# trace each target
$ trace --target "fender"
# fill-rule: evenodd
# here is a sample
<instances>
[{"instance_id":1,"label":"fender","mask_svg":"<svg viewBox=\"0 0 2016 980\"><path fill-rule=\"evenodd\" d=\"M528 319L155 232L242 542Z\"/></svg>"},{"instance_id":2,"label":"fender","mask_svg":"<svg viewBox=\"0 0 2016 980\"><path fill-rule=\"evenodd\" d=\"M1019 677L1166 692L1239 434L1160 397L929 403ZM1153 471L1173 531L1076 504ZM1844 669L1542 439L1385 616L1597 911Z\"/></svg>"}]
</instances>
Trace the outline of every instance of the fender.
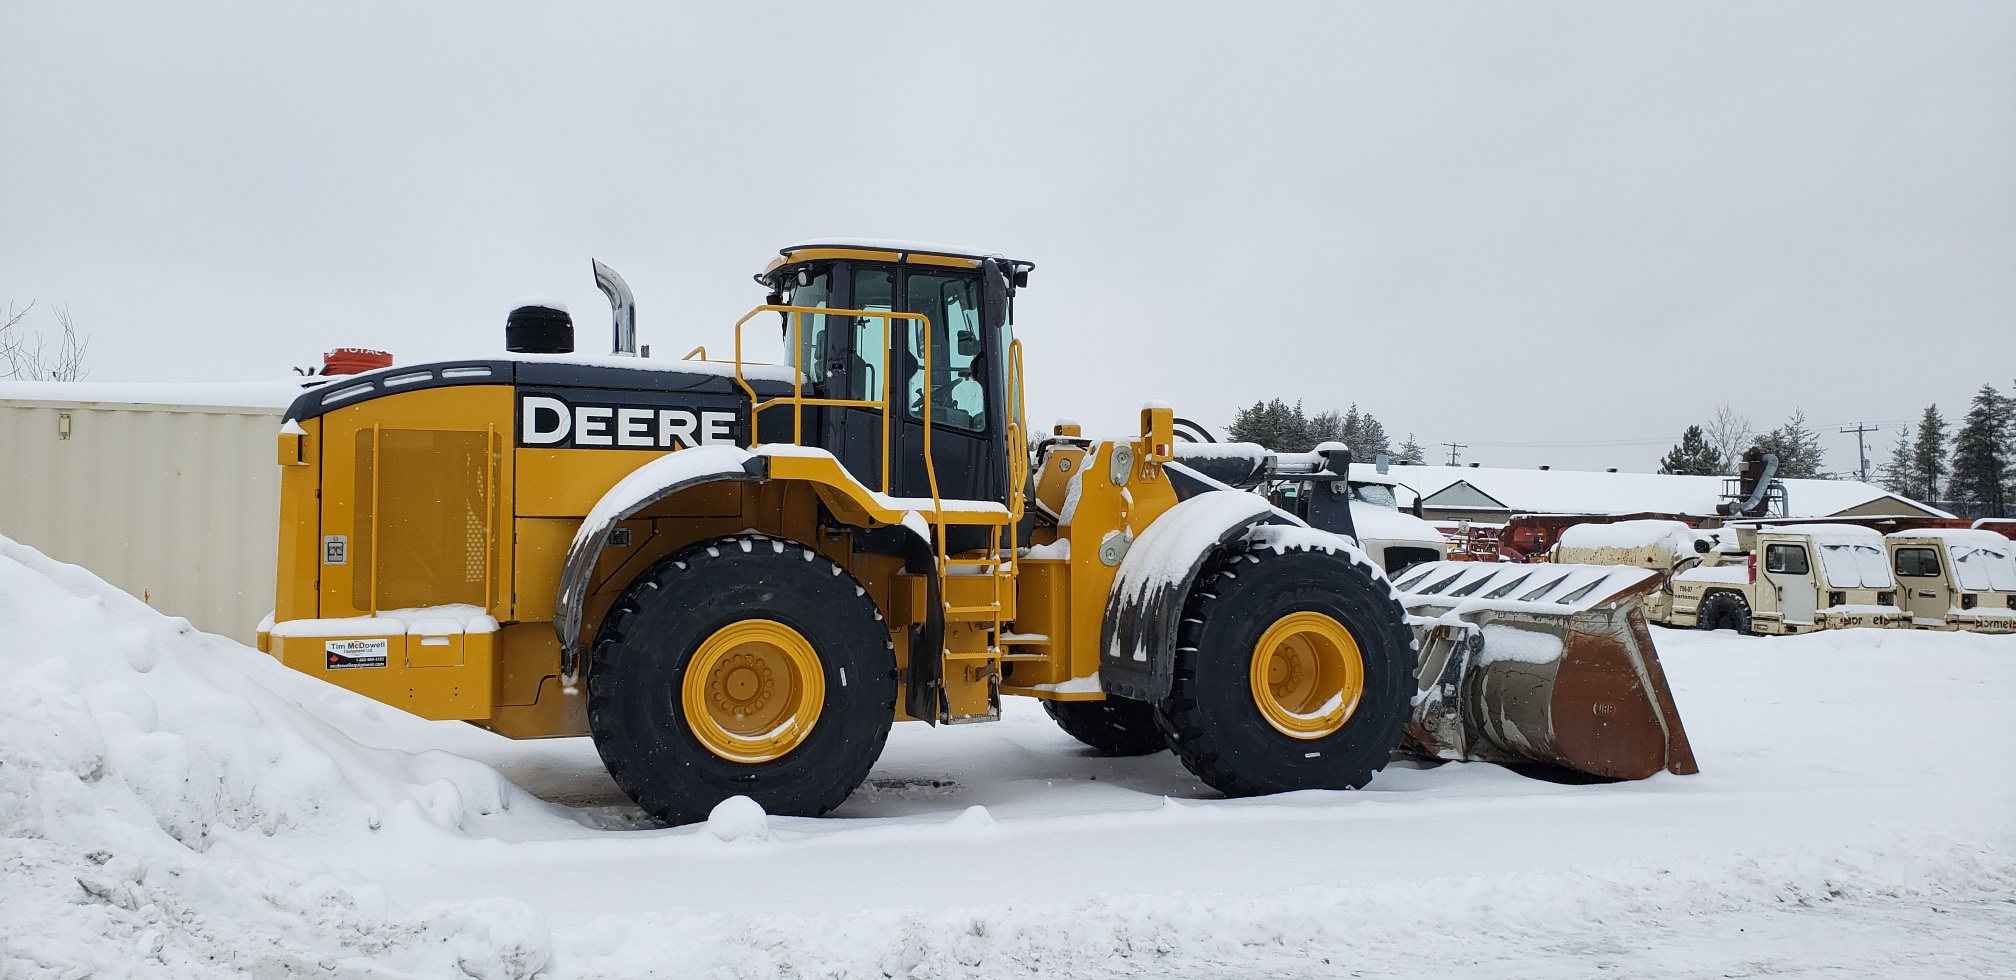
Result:
<instances>
[{"instance_id":1,"label":"fender","mask_svg":"<svg viewBox=\"0 0 2016 980\"><path fill-rule=\"evenodd\" d=\"M1152 523L1126 553L1108 599L1101 640L1100 680L1106 693L1143 701L1160 701L1170 690L1181 613L1197 577L1216 554L1245 536L1253 526L1263 524L1307 525L1254 493L1231 489L1214 489L1192 494Z\"/></svg>"},{"instance_id":2,"label":"fender","mask_svg":"<svg viewBox=\"0 0 2016 980\"><path fill-rule=\"evenodd\" d=\"M906 525L922 534L926 525L918 516L935 510L932 499L893 497L868 490L827 451L779 443L748 450L732 446L700 446L677 451L640 466L609 489L585 518L569 548L556 595L553 625L561 646L563 683L576 683L584 645L580 639L593 570L617 523L674 494L710 482L796 481L810 484L836 518L859 527ZM1007 508L997 502L944 499L937 503L951 523L1004 525L1010 522Z\"/></svg>"},{"instance_id":3,"label":"fender","mask_svg":"<svg viewBox=\"0 0 2016 980\"><path fill-rule=\"evenodd\" d=\"M700 446L668 454L639 467L607 490L584 520L568 550L555 599L554 627L562 650L562 682L570 686L577 682L582 650L580 635L593 571L617 523L678 492L713 481L758 482L768 479L768 458L733 446Z\"/></svg>"}]
</instances>

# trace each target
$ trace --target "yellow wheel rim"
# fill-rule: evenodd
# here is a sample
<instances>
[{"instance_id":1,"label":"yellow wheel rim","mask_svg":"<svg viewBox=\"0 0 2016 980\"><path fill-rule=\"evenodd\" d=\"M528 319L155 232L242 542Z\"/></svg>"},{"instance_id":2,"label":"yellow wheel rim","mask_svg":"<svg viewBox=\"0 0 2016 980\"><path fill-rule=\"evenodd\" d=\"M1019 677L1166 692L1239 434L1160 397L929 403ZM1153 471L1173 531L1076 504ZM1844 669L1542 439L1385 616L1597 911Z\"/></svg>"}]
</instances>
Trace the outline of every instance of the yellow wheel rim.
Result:
<instances>
[{"instance_id":1,"label":"yellow wheel rim","mask_svg":"<svg viewBox=\"0 0 2016 980\"><path fill-rule=\"evenodd\" d=\"M1342 728L1356 710L1363 692L1365 671L1361 652L1349 630L1328 615L1306 611L1287 614L1269 627L1255 646L1249 670L1253 699L1268 723L1279 732L1299 740L1327 737Z\"/></svg>"},{"instance_id":2,"label":"yellow wheel rim","mask_svg":"<svg viewBox=\"0 0 2016 980\"><path fill-rule=\"evenodd\" d=\"M722 627L701 644L687 667L682 688L682 710L689 729L706 749L721 758L738 763L760 763L778 759L802 744L810 735L823 707L825 688L822 665L816 651L804 637L789 626L771 620L745 620Z\"/></svg>"}]
</instances>

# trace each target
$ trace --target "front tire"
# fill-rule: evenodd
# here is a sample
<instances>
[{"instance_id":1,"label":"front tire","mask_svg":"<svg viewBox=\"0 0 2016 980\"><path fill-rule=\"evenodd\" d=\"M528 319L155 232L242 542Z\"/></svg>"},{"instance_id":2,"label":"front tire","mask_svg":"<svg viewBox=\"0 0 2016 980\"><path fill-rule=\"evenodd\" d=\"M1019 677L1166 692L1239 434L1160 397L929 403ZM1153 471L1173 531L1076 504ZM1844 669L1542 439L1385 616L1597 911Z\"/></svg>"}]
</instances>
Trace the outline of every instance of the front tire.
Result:
<instances>
[{"instance_id":1,"label":"front tire","mask_svg":"<svg viewBox=\"0 0 2016 980\"><path fill-rule=\"evenodd\" d=\"M840 566L800 544L749 534L704 541L661 560L632 583L615 604L598 633L588 682L590 727L598 750L615 781L641 808L669 824L703 820L717 803L734 795L748 795L774 815L818 816L840 804L862 782L882 749L894 716L896 677L890 637L871 600Z\"/></svg>"},{"instance_id":2,"label":"front tire","mask_svg":"<svg viewBox=\"0 0 2016 980\"><path fill-rule=\"evenodd\" d=\"M1752 630L1751 614L1748 604L1741 596L1727 592L1717 592L1705 597L1697 611L1697 625L1704 630L1732 629L1740 634L1749 635Z\"/></svg>"},{"instance_id":3,"label":"front tire","mask_svg":"<svg viewBox=\"0 0 2016 980\"><path fill-rule=\"evenodd\" d=\"M1399 746L1414 681L1414 644L1403 610L1378 573L1341 551L1257 549L1227 553L1202 574L1185 607L1171 693L1158 707L1158 720L1168 743L1191 773L1228 796L1246 796L1305 789L1354 789L1364 786Z\"/></svg>"}]
</instances>

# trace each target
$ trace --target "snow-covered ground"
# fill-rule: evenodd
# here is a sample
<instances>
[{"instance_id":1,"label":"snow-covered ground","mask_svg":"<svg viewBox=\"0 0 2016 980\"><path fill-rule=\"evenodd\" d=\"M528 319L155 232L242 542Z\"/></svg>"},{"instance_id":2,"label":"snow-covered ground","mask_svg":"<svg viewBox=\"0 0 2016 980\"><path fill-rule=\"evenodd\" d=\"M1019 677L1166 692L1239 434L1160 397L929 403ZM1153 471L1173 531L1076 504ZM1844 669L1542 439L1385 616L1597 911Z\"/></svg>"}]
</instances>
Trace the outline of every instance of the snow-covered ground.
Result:
<instances>
[{"instance_id":1,"label":"snow-covered ground","mask_svg":"<svg viewBox=\"0 0 2016 980\"><path fill-rule=\"evenodd\" d=\"M1364 791L1225 801L1198 785L1168 754L1120 760L1091 757L1030 703L1011 701L1004 723L951 729L899 728L870 781L832 818L653 829L621 798L585 740L512 743L464 725L422 722L287 671L259 653L164 618L85 573L0 538L0 904L0 976L805 976L2016 976L2016 638L1869 630L1773 639L1659 631L1657 641L1704 772L1631 784L1570 786L1534 781L1486 764L1387 769Z\"/></svg>"}]
</instances>

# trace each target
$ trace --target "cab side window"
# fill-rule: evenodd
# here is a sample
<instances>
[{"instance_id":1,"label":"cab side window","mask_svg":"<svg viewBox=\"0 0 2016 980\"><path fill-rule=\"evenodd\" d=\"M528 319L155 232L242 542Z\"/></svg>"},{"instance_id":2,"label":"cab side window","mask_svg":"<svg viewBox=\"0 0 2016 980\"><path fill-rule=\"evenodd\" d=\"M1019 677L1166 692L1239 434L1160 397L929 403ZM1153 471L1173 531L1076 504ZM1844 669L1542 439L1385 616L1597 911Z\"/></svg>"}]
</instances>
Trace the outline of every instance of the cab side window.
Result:
<instances>
[{"instance_id":1,"label":"cab side window","mask_svg":"<svg viewBox=\"0 0 2016 980\"><path fill-rule=\"evenodd\" d=\"M1771 544L1766 547L1765 562L1766 572L1793 575L1803 575L1811 572L1807 551L1803 546L1783 544Z\"/></svg>"},{"instance_id":2,"label":"cab side window","mask_svg":"<svg viewBox=\"0 0 2016 980\"><path fill-rule=\"evenodd\" d=\"M1900 548L1897 552L1895 562L1896 575L1904 577L1937 577L1941 574L1936 550L1930 548Z\"/></svg>"},{"instance_id":3,"label":"cab side window","mask_svg":"<svg viewBox=\"0 0 2016 980\"><path fill-rule=\"evenodd\" d=\"M986 430L986 387L988 374L981 331L978 279L969 275L940 275L911 272L907 278L907 309L929 317L930 377L930 412L932 423L975 432ZM922 419L925 383L923 323L910 319L901 324L909 363L914 366L906 386L910 417Z\"/></svg>"}]
</instances>

